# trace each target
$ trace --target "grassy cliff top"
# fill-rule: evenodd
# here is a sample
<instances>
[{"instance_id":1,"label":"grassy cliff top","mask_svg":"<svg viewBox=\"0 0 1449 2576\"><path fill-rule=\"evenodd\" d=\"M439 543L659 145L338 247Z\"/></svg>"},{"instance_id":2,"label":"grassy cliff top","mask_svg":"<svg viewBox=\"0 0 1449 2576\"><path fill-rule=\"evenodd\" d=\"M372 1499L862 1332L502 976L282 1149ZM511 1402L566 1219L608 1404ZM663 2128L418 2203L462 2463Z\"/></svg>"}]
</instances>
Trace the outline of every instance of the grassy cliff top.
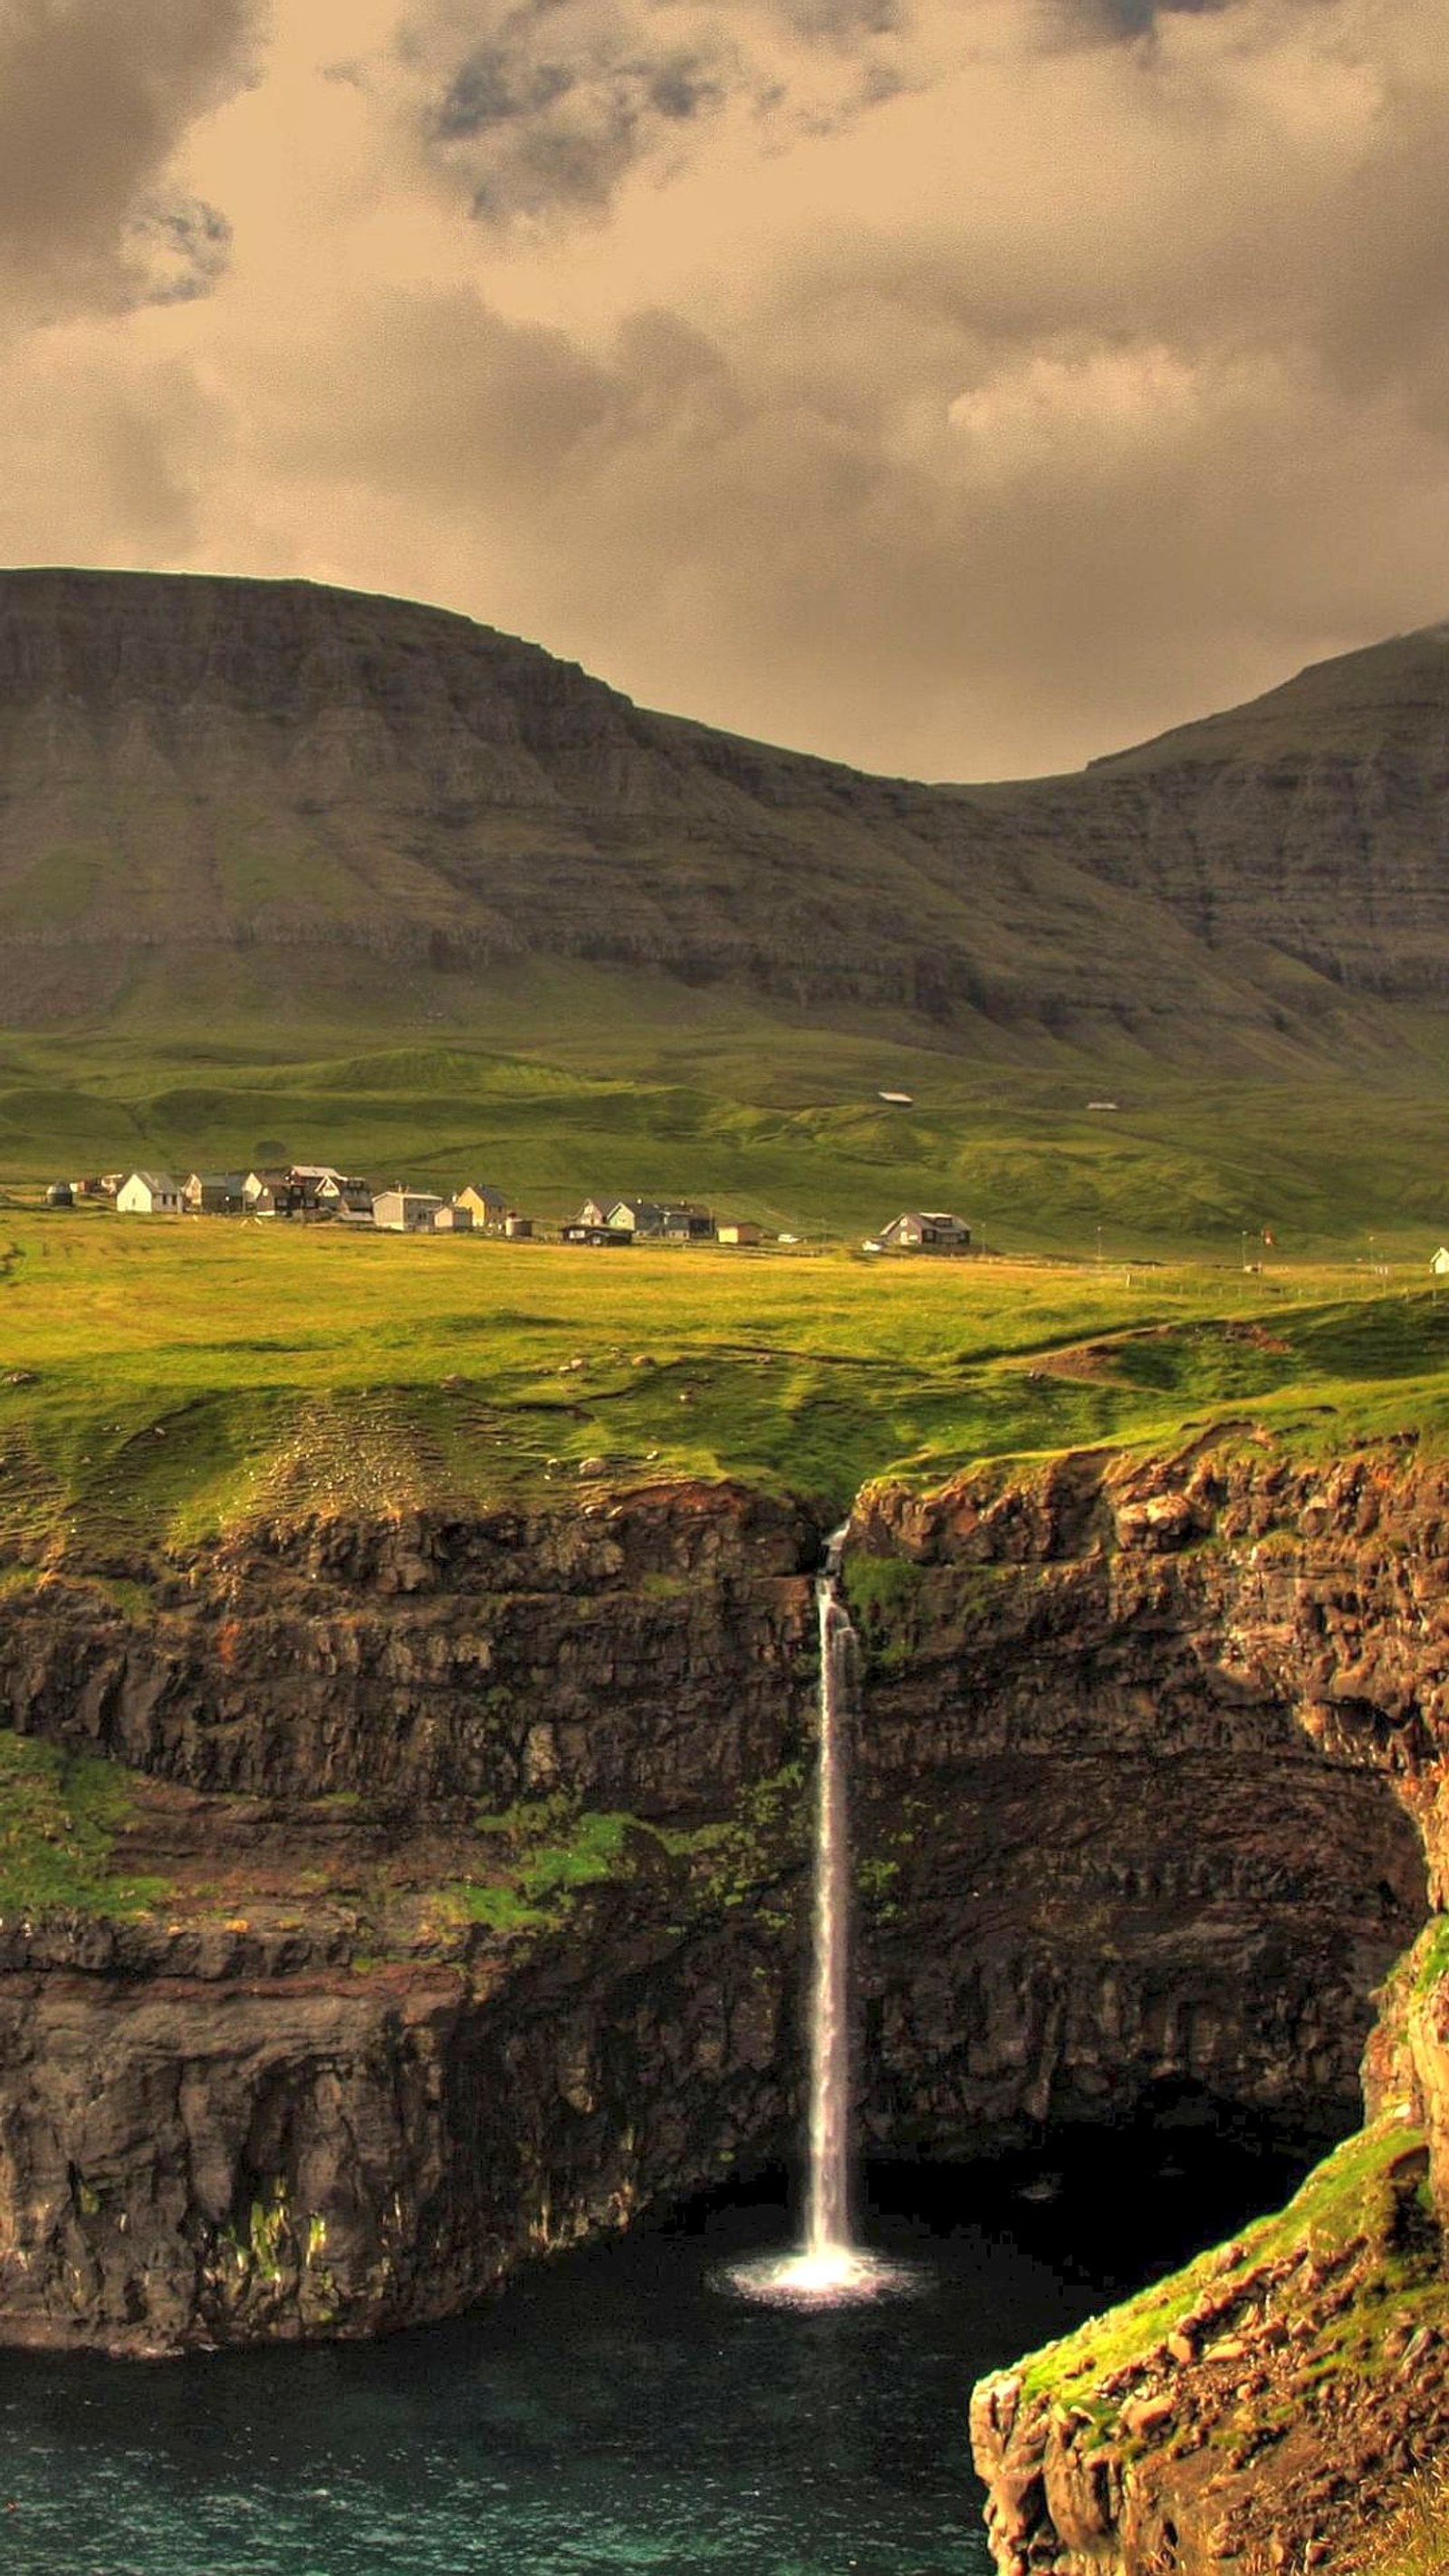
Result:
<instances>
[{"instance_id":1,"label":"grassy cliff top","mask_svg":"<svg viewBox=\"0 0 1449 2576\"><path fill-rule=\"evenodd\" d=\"M1316 1267L1275 1271L741 1253L704 1248L590 1252L538 1244L352 1236L294 1225L9 1211L0 1216L0 1546L16 1580L55 1555L102 1560L196 1539L254 1515L469 1507L511 1495L686 1476L736 1476L843 1509L864 1480L890 1473L932 1482L978 1459L1105 1442L1161 1442L1246 1410L1295 1446L1321 1452L1410 1423L1430 1440L1449 1418L1449 1302L1414 1272Z\"/></svg>"}]
</instances>

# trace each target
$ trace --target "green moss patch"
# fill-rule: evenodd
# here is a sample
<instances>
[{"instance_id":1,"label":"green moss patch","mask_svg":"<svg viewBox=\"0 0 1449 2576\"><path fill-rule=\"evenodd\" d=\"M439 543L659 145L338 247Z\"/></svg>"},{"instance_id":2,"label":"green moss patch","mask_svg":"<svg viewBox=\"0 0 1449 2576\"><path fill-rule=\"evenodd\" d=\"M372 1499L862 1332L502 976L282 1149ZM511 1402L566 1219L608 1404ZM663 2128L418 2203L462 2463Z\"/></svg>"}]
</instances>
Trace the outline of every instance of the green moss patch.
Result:
<instances>
[{"instance_id":1,"label":"green moss patch","mask_svg":"<svg viewBox=\"0 0 1449 2576\"><path fill-rule=\"evenodd\" d=\"M132 1781L120 1767L102 1759L69 1754L55 1746L0 1729L0 1915L7 1919L62 1910L114 1917L142 1914L165 1900L169 1884L159 1877L129 1877L113 1867L114 1844L131 1813L136 1793Z\"/></svg>"},{"instance_id":2,"label":"green moss patch","mask_svg":"<svg viewBox=\"0 0 1449 2576\"><path fill-rule=\"evenodd\" d=\"M1427 2295L1441 2301L1444 2287L1437 2277L1424 2281L1425 2259L1403 2219L1405 2200L1394 2170L1425 2143L1421 2133L1399 2118L1389 2118L1360 2131L1326 2158L1282 2211L1257 2221L1228 2246L1207 2250L1189 2265L1033 2355L1021 2367L1028 2396L1049 2396L1104 2416L1112 2411L1101 2384L1142 2363L1209 2296L1228 2312L1236 2285L1246 2294L1266 2267L1307 2256L1324 2270L1361 2245L1375 2248L1374 2295L1407 2295L1422 2283ZM1363 2336L1359 2302L1349 2302L1330 2340L1339 2355L1361 2344L1364 2357L1372 2353L1372 2338ZM1324 2347L1319 2356L1326 2364L1335 2357Z\"/></svg>"}]
</instances>

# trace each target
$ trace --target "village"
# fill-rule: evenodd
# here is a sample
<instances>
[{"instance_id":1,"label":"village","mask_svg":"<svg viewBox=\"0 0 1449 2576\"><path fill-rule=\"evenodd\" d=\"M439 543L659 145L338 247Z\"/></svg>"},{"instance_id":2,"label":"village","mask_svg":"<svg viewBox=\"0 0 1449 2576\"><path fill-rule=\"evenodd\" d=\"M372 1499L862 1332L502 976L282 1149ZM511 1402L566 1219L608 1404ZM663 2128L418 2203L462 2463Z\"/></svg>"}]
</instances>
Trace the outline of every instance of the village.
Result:
<instances>
[{"instance_id":1,"label":"village","mask_svg":"<svg viewBox=\"0 0 1449 2576\"><path fill-rule=\"evenodd\" d=\"M98 1203L123 1216L223 1218L331 1224L344 1230L419 1235L471 1234L515 1241L548 1239L591 1248L708 1243L728 1247L796 1246L800 1238L788 1231L773 1234L752 1219L717 1219L710 1209L694 1201L599 1195L587 1197L573 1218L549 1227L520 1211L502 1191L484 1182L468 1182L450 1195L400 1184L382 1187L328 1165L299 1164L228 1173L191 1172L180 1181L167 1171L144 1169L53 1181L45 1192L47 1206L59 1209ZM970 1224L945 1211L904 1211L862 1245L867 1252L967 1253L973 1248Z\"/></svg>"}]
</instances>

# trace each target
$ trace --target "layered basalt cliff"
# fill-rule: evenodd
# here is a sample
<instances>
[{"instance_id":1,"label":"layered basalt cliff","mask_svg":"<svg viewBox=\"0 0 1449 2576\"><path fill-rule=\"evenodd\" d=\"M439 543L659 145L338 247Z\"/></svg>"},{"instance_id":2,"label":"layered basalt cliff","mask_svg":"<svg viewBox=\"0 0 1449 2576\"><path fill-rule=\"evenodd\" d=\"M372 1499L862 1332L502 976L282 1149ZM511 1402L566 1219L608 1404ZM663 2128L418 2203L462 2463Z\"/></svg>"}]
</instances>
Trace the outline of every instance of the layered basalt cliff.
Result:
<instances>
[{"instance_id":1,"label":"layered basalt cliff","mask_svg":"<svg viewBox=\"0 0 1449 2576\"><path fill-rule=\"evenodd\" d=\"M817 1534L802 1513L732 1489L676 1489L603 1512L265 1529L161 1572L148 1612L115 1610L116 1580L72 1571L11 1595L3 1678L10 1719L81 1759L97 1746L140 1773L115 1845L118 1883L159 1891L119 1921L72 1907L9 1915L0 1926L0 2332L12 2339L154 2353L188 2343L379 2330L464 2307L527 2255L624 2222L638 2202L702 2185L782 2129L796 2056L792 1948L725 1895L798 1873L798 1837L761 1831L673 1850L635 1817L717 1816L800 1748L812 1683L802 1655ZM608 1823L598 1854L578 1829L585 1804Z\"/></svg>"},{"instance_id":2,"label":"layered basalt cliff","mask_svg":"<svg viewBox=\"0 0 1449 2576\"><path fill-rule=\"evenodd\" d=\"M294 1799L358 1791L415 1805L480 1800L497 1807L563 1782L592 1803L665 1813L707 1792L719 1803L778 1767L798 1738L809 1683L799 1661L806 1569L819 1551L819 1528L804 1510L731 1486L676 1485L568 1510L507 1508L462 1521L441 1515L254 1525L189 1557L146 1566L150 1599L138 1617L127 1564L93 1579L84 1563L11 1597L0 1646L0 1682L12 1721L206 1792L244 1792Z\"/></svg>"},{"instance_id":3,"label":"layered basalt cliff","mask_svg":"<svg viewBox=\"0 0 1449 2576\"><path fill-rule=\"evenodd\" d=\"M693 1486L454 1519L257 1525L185 1557L12 1579L0 1628L0 1684L10 1725L82 1786L97 1753L131 1768L109 1862L128 1898L8 1905L0 1929L0 2333L138 2351L279 2335L364 2333L464 2306L526 2257L792 2146L798 2118L806 1787L815 1687L811 1576L822 1534L806 1511L738 1488ZM1449 1506L1398 1454L1322 1478L1208 1453L1182 1462L1069 1461L1024 1481L999 1472L925 1499L875 1492L855 1516L846 1579L865 1647L857 1770L863 2118L869 2140L895 2152L956 2155L1079 2118L1119 2122L1164 2106L1312 2142L1352 2126L1370 1994L1425 1913L1420 1841L1395 1789L1426 1807L1439 1634L1411 1554Z\"/></svg>"},{"instance_id":4,"label":"layered basalt cliff","mask_svg":"<svg viewBox=\"0 0 1449 2576\"><path fill-rule=\"evenodd\" d=\"M1251 1808L1220 1810L1223 1887L1236 1866L1291 1908L1349 1886L1323 1824L1367 1831L1386 1787L1421 1839L1433 1903L1443 1906L1446 1875L1444 1761L1449 1728L1449 1476L1402 1443L1321 1471L1294 1467L1253 1444L1219 1443L1168 1461L1068 1459L1028 1487L976 1478L924 1499L885 1492L861 1516L860 1535L877 1560L855 1577L905 1709L954 1738L1000 1726L1003 1741L1035 1743L1044 1768L1079 1761L1085 1743L1129 1766L1146 1728L1156 1744L1144 1792L1180 1817L1195 1866L1213 1880L1213 1796L1195 1804L1189 1787L1209 1745L1256 1794ZM1442 2234L1449 2207L1449 2057L1439 1916L1389 1988L1367 2060L1373 2128L1277 2222L979 2392L972 2423L978 2460L990 2487L993 2548L1004 2573L1205 2569L1265 2552L1279 2565L1332 2564L1449 2437L1449 2291ZM1219 2035L1180 2015L1181 2072L1218 2091ZM1119 1967L1091 1921L1089 1977L1118 1980ZM1290 2027L1295 1969L1286 1946L1275 1968ZM1004 1703L991 1687L1009 1661L1015 1673Z\"/></svg>"}]
</instances>

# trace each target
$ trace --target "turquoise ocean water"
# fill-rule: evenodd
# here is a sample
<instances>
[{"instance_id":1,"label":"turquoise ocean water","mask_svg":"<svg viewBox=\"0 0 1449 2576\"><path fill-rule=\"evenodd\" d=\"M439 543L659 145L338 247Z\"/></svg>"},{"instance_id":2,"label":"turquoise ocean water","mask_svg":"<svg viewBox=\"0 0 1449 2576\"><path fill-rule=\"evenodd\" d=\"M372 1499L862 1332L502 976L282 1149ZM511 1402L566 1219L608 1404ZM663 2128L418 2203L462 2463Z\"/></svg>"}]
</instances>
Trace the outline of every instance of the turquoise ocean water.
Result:
<instances>
[{"instance_id":1,"label":"turquoise ocean water","mask_svg":"<svg viewBox=\"0 0 1449 2576\"><path fill-rule=\"evenodd\" d=\"M915 2268L913 2296L810 2316L746 2303L717 2286L720 2269L756 2250L789 2243L789 2222L775 2198L722 2208L537 2268L476 2317L372 2345L204 2357L154 2366L0 2353L0 2576L572 2576L718 2571L728 2576L972 2576L988 2567L966 2437L966 2400L974 2377L1099 2306L1115 2288L1237 2219L1219 2169L1212 2206L1178 2174L1133 2192L1130 2244L1080 2184L1041 2199L969 2169L933 2181L927 2214L897 2187L868 2224L872 2242ZM1236 2186L1241 2208L1265 2195L1260 2173Z\"/></svg>"}]
</instances>

